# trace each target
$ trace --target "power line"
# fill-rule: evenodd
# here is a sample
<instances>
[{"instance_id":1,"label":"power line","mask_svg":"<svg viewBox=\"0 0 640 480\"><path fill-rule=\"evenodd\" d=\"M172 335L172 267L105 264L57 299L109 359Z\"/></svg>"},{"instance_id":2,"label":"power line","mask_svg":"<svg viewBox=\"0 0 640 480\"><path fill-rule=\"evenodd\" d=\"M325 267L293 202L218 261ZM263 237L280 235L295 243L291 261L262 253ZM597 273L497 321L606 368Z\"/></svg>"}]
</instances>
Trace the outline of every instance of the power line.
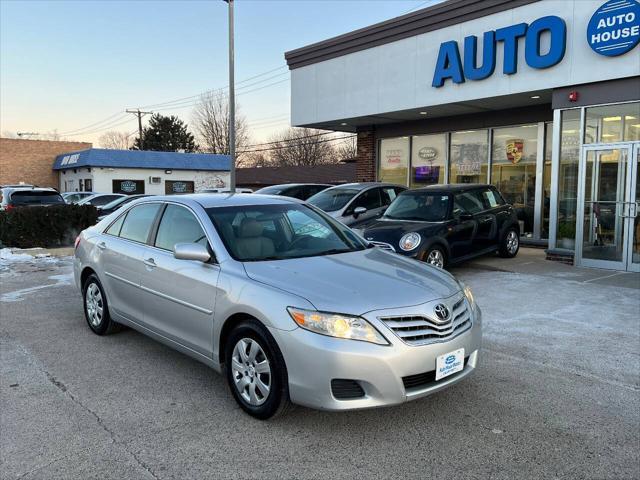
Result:
<instances>
[{"instance_id":1,"label":"power line","mask_svg":"<svg viewBox=\"0 0 640 480\"><path fill-rule=\"evenodd\" d=\"M237 153L239 154L254 153L268 151L278 150L295 147L295 144L289 144L271 148L252 150L245 150ZM350 136L346 136L328 139L317 140L316 144L329 142L342 140L347 139L356 138L352 135ZM292 139L292 141L296 141L305 138L310 138L308 137L301 137L296 139ZM275 143L280 143L279 141Z\"/></svg>"}]
</instances>

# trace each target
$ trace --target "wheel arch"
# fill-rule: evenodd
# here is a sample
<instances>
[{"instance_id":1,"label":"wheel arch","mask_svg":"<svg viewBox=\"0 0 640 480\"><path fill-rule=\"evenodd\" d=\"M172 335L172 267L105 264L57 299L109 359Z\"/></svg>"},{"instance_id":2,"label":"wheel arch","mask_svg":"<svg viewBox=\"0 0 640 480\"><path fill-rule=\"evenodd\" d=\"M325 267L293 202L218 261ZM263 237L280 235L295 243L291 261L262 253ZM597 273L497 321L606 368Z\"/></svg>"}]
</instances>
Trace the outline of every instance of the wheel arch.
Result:
<instances>
[{"instance_id":1,"label":"wheel arch","mask_svg":"<svg viewBox=\"0 0 640 480\"><path fill-rule=\"evenodd\" d=\"M266 325L253 315L243 312L239 312L233 314L226 319L222 325L217 343L218 348L217 355L218 364L223 365L225 362L225 357L226 353L225 348L226 342L229 335L236 325L245 320L252 320L257 322L266 328Z\"/></svg>"},{"instance_id":2,"label":"wheel arch","mask_svg":"<svg viewBox=\"0 0 640 480\"><path fill-rule=\"evenodd\" d=\"M93 268L86 266L88 267L84 267L81 273L80 280L80 288L82 289L87 279L90 275L95 274L97 277L97 274Z\"/></svg>"},{"instance_id":3,"label":"wheel arch","mask_svg":"<svg viewBox=\"0 0 640 480\"><path fill-rule=\"evenodd\" d=\"M428 240L423 247L418 257L419 259L424 261L426 255L429 250L430 249L435 246L439 246L442 247L446 256L446 261L451 260L451 253L450 248L448 242L444 239L440 237L433 237Z\"/></svg>"}]
</instances>

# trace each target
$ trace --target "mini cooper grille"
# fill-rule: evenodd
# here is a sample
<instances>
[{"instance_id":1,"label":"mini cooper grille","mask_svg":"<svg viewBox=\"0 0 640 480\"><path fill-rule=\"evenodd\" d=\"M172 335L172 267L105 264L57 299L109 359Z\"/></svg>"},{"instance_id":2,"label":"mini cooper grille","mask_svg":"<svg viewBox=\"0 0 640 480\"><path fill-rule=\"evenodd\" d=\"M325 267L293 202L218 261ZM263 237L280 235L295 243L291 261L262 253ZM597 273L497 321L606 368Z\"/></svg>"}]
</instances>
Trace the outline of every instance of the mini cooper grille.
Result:
<instances>
[{"instance_id":1,"label":"mini cooper grille","mask_svg":"<svg viewBox=\"0 0 640 480\"><path fill-rule=\"evenodd\" d=\"M370 241L371 244L382 249L393 252L396 252L395 248L390 244L389 243L373 241Z\"/></svg>"},{"instance_id":2,"label":"mini cooper grille","mask_svg":"<svg viewBox=\"0 0 640 480\"><path fill-rule=\"evenodd\" d=\"M386 317L380 318L388 327L406 343L410 345L424 345L450 339L462 333L471 327L472 321L470 313L463 296L453 306L449 306L451 312L448 320L444 322L436 321L423 315L394 317Z\"/></svg>"},{"instance_id":3,"label":"mini cooper grille","mask_svg":"<svg viewBox=\"0 0 640 480\"><path fill-rule=\"evenodd\" d=\"M333 396L337 399L342 400L346 400L359 398L364 397L365 393L359 383L354 380L346 379L331 379L331 385Z\"/></svg>"}]
</instances>

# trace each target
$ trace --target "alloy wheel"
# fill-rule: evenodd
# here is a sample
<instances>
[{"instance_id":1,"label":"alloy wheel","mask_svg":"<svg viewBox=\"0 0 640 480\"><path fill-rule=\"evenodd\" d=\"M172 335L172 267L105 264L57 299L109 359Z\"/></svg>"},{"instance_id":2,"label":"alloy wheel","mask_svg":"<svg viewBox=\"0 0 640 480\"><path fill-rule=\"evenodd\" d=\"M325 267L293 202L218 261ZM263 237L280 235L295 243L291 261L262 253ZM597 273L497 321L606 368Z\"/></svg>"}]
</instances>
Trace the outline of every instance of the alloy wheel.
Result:
<instances>
[{"instance_id":1,"label":"alloy wheel","mask_svg":"<svg viewBox=\"0 0 640 480\"><path fill-rule=\"evenodd\" d=\"M435 250L430 251L427 257L426 262L429 264L439 268L444 268L444 256L442 252L437 249L433 249Z\"/></svg>"},{"instance_id":2,"label":"alloy wheel","mask_svg":"<svg viewBox=\"0 0 640 480\"><path fill-rule=\"evenodd\" d=\"M511 230L508 234L506 240L507 251L512 255L517 251L519 243L519 241L517 233L513 230Z\"/></svg>"},{"instance_id":3,"label":"alloy wheel","mask_svg":"<svg viewBox=\"0 0 640 480\"><path fill-rule=\"evenodd\" d=\"M271 389L272 379L270 364L261 346L253 338L243 338L237 342L234 348L231 360L231 369L235 387L242 398L249 404L253 406L258 406L264 403L267 399Z\"/></svg>"},{"instance_id":4,"label":"alloy wheel","mask_svg":"<svg viewBox=\"0 0 640 480\"><path fill-rule=\"evenodd\" d=\"M96 283L91 283L87 288L85 301L88 319L90 323L93 327L97 327L102 323L104 308L103 298L100 289Z\"/></svg>"}]
</instances>

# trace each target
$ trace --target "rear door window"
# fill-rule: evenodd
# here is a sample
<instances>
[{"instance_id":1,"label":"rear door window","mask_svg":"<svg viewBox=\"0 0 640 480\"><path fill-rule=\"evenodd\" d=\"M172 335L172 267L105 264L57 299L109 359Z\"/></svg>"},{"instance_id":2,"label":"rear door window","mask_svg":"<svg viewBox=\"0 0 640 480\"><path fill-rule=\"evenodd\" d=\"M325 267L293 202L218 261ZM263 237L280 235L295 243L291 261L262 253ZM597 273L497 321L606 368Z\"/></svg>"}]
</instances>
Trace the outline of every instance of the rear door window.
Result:
<instances>
[{"instance_id":1,"label":"rear door window","mask_svg":"<svg viewBox=\"0 0 640 480\"><path fill-rule=\"evenodd\" d=\"M119 237L142 243L146 243L154 221L161 205L157 203L140 205L133 207L127 214L121 229Z\"/></svg>"},{"instance_id":2,"label":"rear door window","mask_svg":"<svg viewBox=\"0 0 640 480\"><path fill-rule=\"evenodd\" d=\"M206 246L208 245L207 238L199 222L193 214L187 209L183 207L175 205L168 205L164 212L159 225L155 242L155 246L159 248L172 251L177 243L197 243Z\"/></svg>"},{"instance_id":3,"label":"rear door window","mask_svg":"<svg viewBox=\"0 0 640 480\"><path fill-rule=\"evenodd\" d=\"M383 187L381 190L382 201L382 205L388 206L396 198L397 194L396 189L393 187Z\"/></svg>"},{"instance_id":4,"label":"rear door window","mask_svg":"<svg viewBox=\"0 0 640 480\"><path fill-rule=\"evenodd\" d=\"M458 215L461 213L477 214L485 210L484 203L479 190L473 190L459 193L454 196L454 215Z\"/></svg>"}]
</instances>

